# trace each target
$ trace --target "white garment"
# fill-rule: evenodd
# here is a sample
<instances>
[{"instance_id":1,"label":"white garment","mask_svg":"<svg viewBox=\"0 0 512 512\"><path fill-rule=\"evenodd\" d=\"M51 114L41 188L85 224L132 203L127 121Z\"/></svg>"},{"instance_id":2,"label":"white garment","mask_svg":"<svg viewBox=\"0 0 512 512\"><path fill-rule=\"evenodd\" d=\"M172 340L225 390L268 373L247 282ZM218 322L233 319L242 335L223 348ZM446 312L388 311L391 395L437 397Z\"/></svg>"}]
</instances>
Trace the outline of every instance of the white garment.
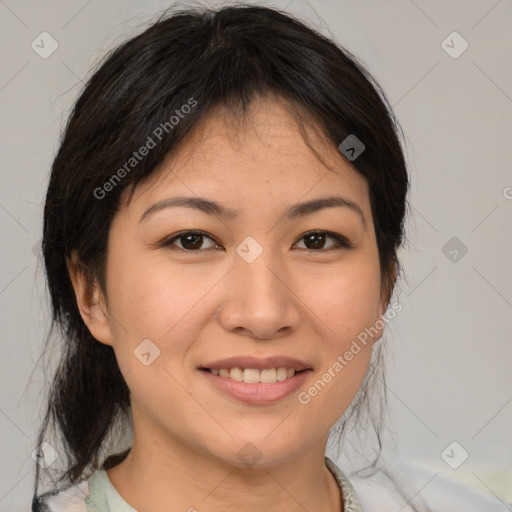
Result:
<instances>
[{"instance_id":1,"label":"white garment","mask_svg":"<svg viewBox=\"0 0 512 512\"><path fill-rule=\"evenodd\" d=\"M439 475L424 487L433 475L428 474L415 468L411 468L408 474L407 482L404 482L403 497L395 488L394 483L380 473L367 478L350 478L351 483L358 495L365 512L414 512L415 508L419 512L429 511L434 512L506 512L510 510L503 502L489 495L455 481ZM408 503L410 499L414 509Z\"/></svg>"}]
</instances>

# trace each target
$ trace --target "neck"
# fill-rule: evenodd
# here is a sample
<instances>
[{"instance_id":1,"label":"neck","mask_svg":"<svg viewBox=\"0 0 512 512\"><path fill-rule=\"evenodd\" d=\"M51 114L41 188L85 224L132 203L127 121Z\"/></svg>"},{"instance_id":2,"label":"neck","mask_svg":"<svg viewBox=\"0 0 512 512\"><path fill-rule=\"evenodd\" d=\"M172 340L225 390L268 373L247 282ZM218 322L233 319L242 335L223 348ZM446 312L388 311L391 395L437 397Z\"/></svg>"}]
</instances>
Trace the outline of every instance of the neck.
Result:
<instances>
[{"instance_id":1,"label":"neck","mask_svg":"<svg viewBox=\"0 0 512 512\"><path fill-rule=\"evenodd\" d=\"M242 510L248 512L301 512L314 510L320 512L335 512L344 511L341 495L337 482L324 463L324 456L327 439L287 460L266 463L264 467L239 467L209 454L197 451L178 443L159 443L155 437L146 435L142 439L135 436L132 448L126 458L119 464L107 470L109 480L124 500L139 512L166 512L170 509L192 512L232 512Z\"/></svg>"}]
</instances>

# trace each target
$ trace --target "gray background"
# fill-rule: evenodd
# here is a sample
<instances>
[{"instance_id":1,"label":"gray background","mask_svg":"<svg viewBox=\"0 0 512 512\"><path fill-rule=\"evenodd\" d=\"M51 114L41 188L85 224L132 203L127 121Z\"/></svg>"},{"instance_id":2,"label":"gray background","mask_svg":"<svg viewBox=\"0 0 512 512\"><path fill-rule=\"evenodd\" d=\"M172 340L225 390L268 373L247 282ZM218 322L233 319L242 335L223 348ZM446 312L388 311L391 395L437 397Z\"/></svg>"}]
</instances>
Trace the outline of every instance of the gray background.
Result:
<instances>
[{"instance_id":1,"label":"gray background","mask_svg":"<svg viewBox=\"0 0 512 512\"><path fill-rule=\"evenodd\" d=\"M408 223L409 244L401 253L407 279L401 283L395 297L405 306L387 330L390 423L386 432L385 456L390 463L402 460L428 470L427 486L433 479L448 476L512 503L512 452L512 319L512 140L512 39L510 33L512 6L511 0L453 1L388 0L384 1L326 0L264 3L284 8L340 42L361 59L383 87L406 134L408 163L412 178L411 213ZM37 257L41 233L43 201L50 167L67 114L87 75L107 50L136 32L159 11L171 5L171 1L28 1L0 0L0 52L3 64L0 77L1 180L0 205L1 240L0 305L2 311L1 342L0 426L1 436L0 511L28 510L32 493L33 465L31 454L35 446L44 382L38 362L49 316L41 262ZM30 45L45 30L59 43L56 51L44 60ZM459 443L452 455L458 459L465 449L470 457L457 469L452 469L440 455L453 440ZM460 51L462 42L452 37L441 43L456 30L470 46L455 59L442 48L451 45L451 53ZM455 245L442 250L453 236Z\"/></svg>"}]
</instances>

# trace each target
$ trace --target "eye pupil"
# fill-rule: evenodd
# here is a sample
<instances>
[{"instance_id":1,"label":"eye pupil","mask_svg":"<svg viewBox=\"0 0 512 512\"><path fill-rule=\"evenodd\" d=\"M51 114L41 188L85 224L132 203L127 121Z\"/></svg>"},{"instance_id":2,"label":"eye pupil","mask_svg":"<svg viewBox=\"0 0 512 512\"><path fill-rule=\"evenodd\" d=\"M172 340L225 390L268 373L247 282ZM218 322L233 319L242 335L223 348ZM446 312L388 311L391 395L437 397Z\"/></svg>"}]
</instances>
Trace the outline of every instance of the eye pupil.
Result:
<instances>
[{"instance_id":1,"label":"eye pupil","mask_svg":"<svg viewBox=\"0 0 512 512\"><path fill-rule=\"evenodd\" d=\"M325 234L312 233L312 234L306 236L305 239L308 240L312 240L313 242L313 247L308 247L308 249L315 249L322 248L325 243ZM307 242L305 246L308 246Z\"/></svg>"},{"instance_id":2,"label":"eye pupil","mask_svg":"<svg viewBox=\"0 0 512 512\"><path fill-rule=\"evenodd\" d=\"M183 240L186 240L186 242L182 244L185 249L197 249L201 247L202 243L202 235L196 234L190 234L188 235L184 235L180 238ZM194 241L189 244L190 239ZM189 245L188 247L186 246Z\"/></svg>"}]
</instances>

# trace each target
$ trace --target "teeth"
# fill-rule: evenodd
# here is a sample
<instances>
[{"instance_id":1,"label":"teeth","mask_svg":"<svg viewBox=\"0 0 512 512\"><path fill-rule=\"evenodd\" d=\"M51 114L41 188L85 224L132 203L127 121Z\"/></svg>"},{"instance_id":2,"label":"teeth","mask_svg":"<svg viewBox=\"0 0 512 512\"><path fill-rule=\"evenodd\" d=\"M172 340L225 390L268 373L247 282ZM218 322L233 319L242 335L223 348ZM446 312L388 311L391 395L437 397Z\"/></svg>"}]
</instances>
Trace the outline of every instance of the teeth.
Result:
<instances>
[{"instance_id":1,"label":"teeth","mask_svg":"<svg viewBox=\"0 0 512 512\"><path fill-rule=\"evenodd\" d=\"M261 370L259 373L259 381L263 383L271 383L276 382L278 370L274 369L264 369L266 370Z\"/></svg>"},{"instance_id":2,"label":"teeth","mask_svg":"<svg viewBox=\"0 0 512 512\"><path fill-rule=\"evenodd\" d=\"M233 380L237 381L241 381L240 382L244 380L244 373L242 369L237 367L236 368L232 368L229 373L229 377Z\"/></svg>"},{"instance_id":3,"label":"teeth","mask_svg":"<svg viewBox=\"0 0 512 512\"><path fill-rule=\"evenodd\" d=\"M285 368L279 368L277 371L277 380L282 381L284 381L287 377L287 369Z\"/></svg>"},{"instance_id":4,"label":"teeth","mask_svg":"<svg viewBox=\"0 0 512 512\"><path fill-rule=\"evenodd\" d=\"M252 383L273 383L279 381L283 381L294 376L296 372L295 369L289 369L281 367L261 370L248 368L244 369L238 367L228 369L210 370L211 373L218 376L232 379L239 382Z\"/></svg>"},{"instance_id":5,"label":"teeth","mask_svg":"<svg viewBox=\"0 0 512 512\"><path fill-rule=\"evenodd\" d=\"M260 380L260 371L256 369L247 369L243 370L243 381L246 383L258 383ZM230 373L230 377L232 375L233 369L232 369Z\"/></svg>"}]
</instances>

